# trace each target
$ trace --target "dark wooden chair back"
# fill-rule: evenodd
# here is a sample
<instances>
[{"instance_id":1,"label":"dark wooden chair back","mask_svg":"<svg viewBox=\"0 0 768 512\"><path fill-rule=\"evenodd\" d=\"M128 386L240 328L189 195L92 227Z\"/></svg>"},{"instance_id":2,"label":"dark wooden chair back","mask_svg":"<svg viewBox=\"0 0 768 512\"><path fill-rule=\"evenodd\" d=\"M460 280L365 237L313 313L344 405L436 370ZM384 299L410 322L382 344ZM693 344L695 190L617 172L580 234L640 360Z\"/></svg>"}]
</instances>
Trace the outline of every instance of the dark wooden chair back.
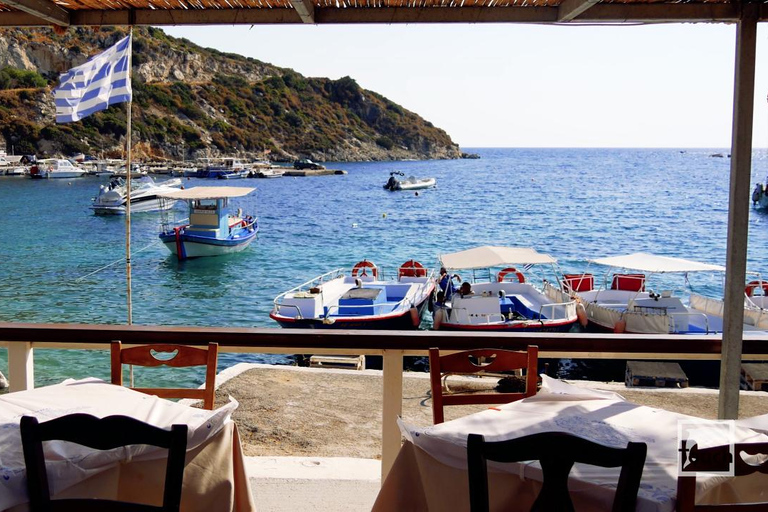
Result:
<instances>
[{"instance_id":1,"label":"dark wooden chair back","mask_svg":"<svg viewBox=\"0 0 768 512\"><path fill-rule=\"evenodd\" d=\"M217 369L218 343L210 343L207 349L182 345L162 344L154 344L123 348L120 341L112 341L111 346L111 378L112 384L123 386L122 364L150 367L165 365L172 367L206 366L206 372L205 385L203 389L180 388L131 388L138 391L164 398L186 398L203 400L203 407L210 410L214 409L215 380ZM158 359L153 353L171 353L176 352L174 357L167 359Z\"/></svg>"},{"instance_id":2,"label":"dark wooden chair back","mask_svg":"<svg viewBox=\"0 0 768 512\"><path fill-rule=\"evenodd\" d=\"M768 502L728 504L695 505L696 491L696 477L694 473L690 476L678 476L676 510L680 512L765 512L768 508ZM742 456L768 455L768 443L734 443L734 475L737 477L749 475L757 472L768 475L768 457L761 463L747 463ZM730 446L725 445L697 450L696 459L702 461L717 459L722 460L723 455L730 455Z\"/></svg>"},{"instance_id":3,"label":"dark wooden chair back","mask_svg":"<svg viewBox=\"0 0 768 512\"><path fill-rule=\"evenodd\" d=\"M482 435L472 433L468 437L467 449L471 512L484 512L489 510L487 470L486 460L506 463L535 460L540 462L543 474L542 488L531 509L532 512L573 512L574 508L568 489L568 477L573 464L577 462L606 468L621 467L620 473L612 508L613 512L634 512L647 451L646 443L628 443L627 448L611 448L570 434L559 432L546 432L498 442L486 442Z\"/></svg>"},{"instance_id":4,"label":"dark wooden chair back","mask_svg":"<svg viewBox=\"0 0 768 512\"><path fill-rule=\"evenodd\" d=\"M72 414L41 423L33 416L22 416L20 426L31 512L68 511L76 512L108 511L129 512L178 512L180 507L187 441L187 425L173 425L169 431L126 416L109 416L101 419L87 414ZM43 441L61 440L100 450L106 450L131 445L149 445L168 449L168 454L162 506L120 502L109 500L89 498L51 500L43 447Z\"/></svg>"},{"instance_id":5,"label":"dark wooden chair back","mask_svg":"<svg viewBox=\"0 0 768 512\"><path fill-rule=\"evenodd\" d=\"M480 349L464 351L441 356L438 348L431 348L429 354L430 377L434 424L442 423L444 419L444 406L476 404L501 404L516 401L536 394L538 379L538 346L529 346L526 352L492 349ZM477 374L481 372L493 373L511 371L525 368L525 391L513 393L487 393L443 394L442 377L447 374ZM478 360L488 360L487 363L477 364Z\"/></svg>"}]
</instances>

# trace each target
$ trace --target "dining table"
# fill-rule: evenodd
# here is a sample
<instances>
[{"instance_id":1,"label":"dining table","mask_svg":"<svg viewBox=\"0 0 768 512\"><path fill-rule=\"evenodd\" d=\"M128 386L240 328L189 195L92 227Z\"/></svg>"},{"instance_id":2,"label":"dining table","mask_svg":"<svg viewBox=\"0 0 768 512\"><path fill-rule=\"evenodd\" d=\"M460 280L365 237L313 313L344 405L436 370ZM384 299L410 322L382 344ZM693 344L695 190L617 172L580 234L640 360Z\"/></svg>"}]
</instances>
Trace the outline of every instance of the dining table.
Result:
<instances>
[{"instance_id":1,"label":"dining table","mask_svg":"<svg viewBox=\"0 0 768 512\"><path fill-rule=\"evenodd\" d=\"M185 512L221 511L246 512L255 510L237 429L231 417L238 404L234 400L214 410L206 410L139 392L92 378L77 380L69 379L60 384L0 395L0 512L19 512L28 510L25 468L19 425L22 415L35 416L41 422L72 413L87 413L95 416L126 415L162 428L168 428L175 423L188 425L187 452L183 480L181 510ZM161 504L167 452L161 448L139 445L101 451L66 442L50 441L45 446L46 466L53 498L89 497L155 504Z\"/></svg>"},{"instance_id":2,"label":"dining table","mask_svg":"<svg viewBox=\"0 0 768 512\"><path fill-rule=\"evenodd\" d=\"M487 441L500 441L542 432L567 432L604 445L623 448L629 441L646 443L648 450L635 510L643 512L672 512L675 508L679 460L679 428L681 424L706 427L721 423L628 402L616 392L581 387L542 375L542 387L537 395L436 425L419 427L400 422L404 443L384 482L373 507L373 512L398 511L469 510L469 491L466 450L467 436L471 433L482 434ZM541 468L537 461L505 464L488 461L490 511L529 511L541 487L542 477ZM568 487L576 510L581 512L610 510L619 474L619 468L603 468L576 463L570 473ZM697 480L697 503L768 501L768 475L757 473L737 478L719 475L700 476ZM729 431L735 442L768 442L768 415L731 422Z\"/></svg>"}]
</instances>

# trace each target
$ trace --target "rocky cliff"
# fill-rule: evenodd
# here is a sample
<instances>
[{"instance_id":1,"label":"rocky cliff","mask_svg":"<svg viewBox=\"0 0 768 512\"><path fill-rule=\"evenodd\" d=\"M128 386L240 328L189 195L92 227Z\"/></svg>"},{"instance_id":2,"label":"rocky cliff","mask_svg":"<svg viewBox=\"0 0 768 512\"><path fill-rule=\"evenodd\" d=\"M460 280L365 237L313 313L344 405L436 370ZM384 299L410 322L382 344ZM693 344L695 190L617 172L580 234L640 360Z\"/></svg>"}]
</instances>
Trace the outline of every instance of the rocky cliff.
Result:
<instances>
[{"instance_id":1,"label":"rocky cliff","mask_svg":"<svg viewBox=\"0 0 768 512\"><path fill-rule=\"evenodd\" d=\"M134 29L133 66L132 142L138 157L184 159L225 155L289 160L299 157L338 161L409 159L458 158L461 152L444 131L375 92L362 89L352 78L330 79L305 77L295 72L252 59L200 47L184 39L172 38L157 28ZM79 152L117 156L122 152L126 130L126 104L113 106L76 123L55 125L52 89L58 84L58 75L108 47L125 35L124 29L96 29L78 28L59 35L50 30L8 29L0 31L0 133L16 153L35 153L41 156Z\"/></svg>"}]
</instances>

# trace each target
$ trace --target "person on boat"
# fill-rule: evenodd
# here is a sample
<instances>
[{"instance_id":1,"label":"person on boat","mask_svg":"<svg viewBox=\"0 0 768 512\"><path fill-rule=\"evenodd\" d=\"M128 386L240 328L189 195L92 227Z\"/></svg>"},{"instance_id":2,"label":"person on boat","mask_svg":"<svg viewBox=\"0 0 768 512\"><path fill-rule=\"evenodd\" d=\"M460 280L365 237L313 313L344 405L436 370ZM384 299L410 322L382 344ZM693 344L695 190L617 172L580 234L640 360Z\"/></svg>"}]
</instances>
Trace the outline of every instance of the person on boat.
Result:
<instances>
[{"instance_id":1,"label":"person on boat","mask_svg":"<svg viewBox=\"0 0 768 512\"><path fill-rule=\"evenodd\" d=\"M459 282L461 282L461 278L456 274L452 276L449 275L445 267L441 267L438 280L438 284L439 288L444 294L445 300L449 300L456 290L453 281L454 278L458 279Z\"/></svg>"},{"instance_id":2,"label":"person on boat","mask_svg":"<svg viewBox=\"0 0 768 512\"><path fill-rule=\"evenodd\" d=\"M459 293L461 297L474 294L474 293L471 288L471 284L467 281L466 281L461 284L460 290L459 288Z\"/></svg>"}]
</instances>

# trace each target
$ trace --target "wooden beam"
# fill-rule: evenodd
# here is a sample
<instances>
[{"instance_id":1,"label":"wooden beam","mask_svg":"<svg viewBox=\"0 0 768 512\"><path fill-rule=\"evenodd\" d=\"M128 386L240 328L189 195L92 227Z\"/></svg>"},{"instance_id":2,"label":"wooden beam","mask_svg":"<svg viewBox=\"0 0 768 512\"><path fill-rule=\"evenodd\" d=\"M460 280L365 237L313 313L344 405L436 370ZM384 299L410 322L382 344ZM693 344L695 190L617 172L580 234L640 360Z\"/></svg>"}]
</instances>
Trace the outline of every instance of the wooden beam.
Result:
<instances>
[{"instance_id":1,"label":"wooden beam","mask_svg":"<svg viewBox=\"0 0 768 512\"><path fill-rule=\"evenodd\" d=\"M292 0L293 7L299 15L302 22L308 24L314 24L315 22L314 11L315 13L314 5L311 0Z\"/></svg>"},{"instance_id":2,"label":"wooden beam","mask_svg":"<svg viewBox=\"0 0 768 512\"><path fill-rule=\"evenodd\" d=\"M60 26L68 26L70 22L69 12L63 9L49 0L3 0L4 4L17 9L49 23Z\"/></svg>"},{"instance_id":3,"label":"wooden beam","mask_svg":"<svg viewBox=\"0 0 768 512\"><path fill-rule=\"evenodd\" d=\"M728 229L724 307L724 322L718 417L722 419L738 419L741 360L743 338L744 294L748 240L748 224L749 214L755 71L758 5L744 2L742 16L737 25L736 36L735 78L733 111Z\"/></svg>"},{"instance_id":4,"label":"wooden beam","mask_svg":"<svg viewBox=\"0 0 768 512\"><path fill-rule=\"evenodd\" d=\"M137 26L210 25L248 25L271 24L298 24L302 22L296 10L289 8L256 8L252 9L143 9L133 11L133 24ZM131 18L131 12L127 10L80 10L71 12L71 24L78 26L125 26L130 24ZM0 13L0 25L4 24Z\"/></svg>"},{"instance_id":5,"label":"wooden beam","mask_svg":"<svg viewBox=\"0 0 768 512\"><path fill-rule=\"evenodd\" d=\"M540 352L568 353L576 357L591 357L602 354L694 354L719 359L722 348L721 337L717 335L636 335L549 333L504 333L428 331L408 331L312 330L296 329L213 327L80 324L44 324L0 323L0 344L23 342L85 346L90 345L108 346L112 340L120 340L125 344L172 343L202 346L218 341L221 351L242 347L247 350L277 348L295 349L298 354L314 348L339 349L339 353L356 354L358 349L378 352L382 350L427 351L435 345L447 350L464 350L480 346L516 349L524 349L529 345L538 345ZM743 353L760 355L768 359L768 335L747 337L743 343Z\"/></svg>"},{"instance_id":6,"label":"wooden beam","mask_svg":"<svg viewBox=\"0 0 768 512\"><path fill-rule=\"evenodd\" d=\"M374 8L362 7L334 8L314 8L313 24L471 23L558 23L561 11L556 7L511 7L424 7ZM295 8L280 8L214 9L134 9L132 18L129 10L74 10L69 13L69 24L73 26L125 26L130 24L162 26L177 25L216 25L301 24L306 22ZM598 4L581 14L569 24L588 23L738 22L740 10L732 4L695 4L691 3L663 4L615 4ZM0 26L44 26L49 24L39 17L16 11L0 12ZM758 21L768 21L768 5L760 3Z\"/></svg>"},{"instance_id":7,"label":"wooden beam","mask_svg":"<svg viewBox=\"0 0 768 512\"><path fill-rule=\"evenodd\" d=\"M572 20L594 6L596 4L600 2L600 0L565 0L558 6L558 22L568 22Z\"/></svg>"}]
</instances>

